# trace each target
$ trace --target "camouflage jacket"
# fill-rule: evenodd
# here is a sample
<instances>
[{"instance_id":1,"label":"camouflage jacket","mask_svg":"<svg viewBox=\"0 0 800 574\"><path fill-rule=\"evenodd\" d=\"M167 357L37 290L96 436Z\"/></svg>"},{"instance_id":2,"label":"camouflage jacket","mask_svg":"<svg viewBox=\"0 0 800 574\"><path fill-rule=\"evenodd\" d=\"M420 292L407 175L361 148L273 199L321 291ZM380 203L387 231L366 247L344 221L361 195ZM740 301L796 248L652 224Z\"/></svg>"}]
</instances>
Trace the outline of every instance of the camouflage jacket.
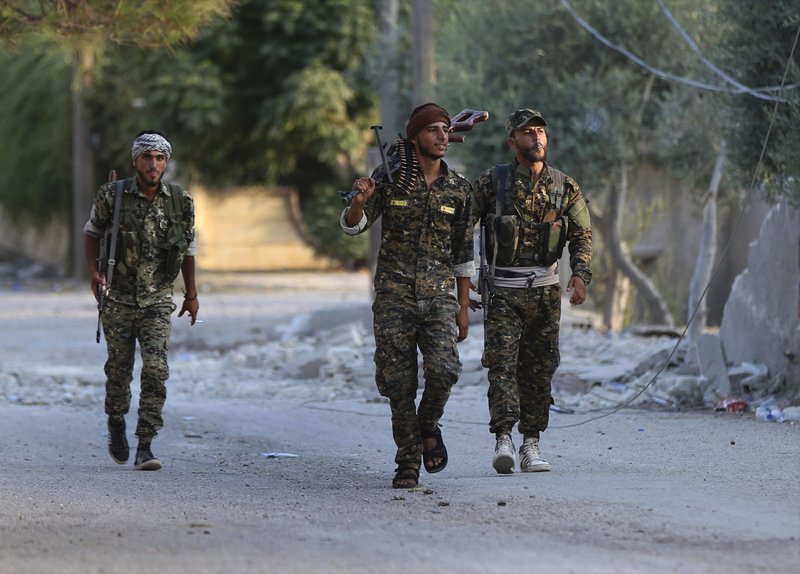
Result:
<instances>
[{"instance_id":1,"label":"camouflage jacket","mask_svg":"<svg viewBox=\"0 0 800 574\"><path fill-rule=\"evenodd\" d=\"M117 242L116 262L109 297L113 301L142 308L153 305L172 301L174 276L167 270L168 248L168 234L171 225L166 204L171 201L172 191L182 193L183 205L182 214L185 238L189 245L186 255L194 256L194 205L190 194L176 186L169 186L163 182L152 202L138 189L137 179L125 180L124 191L125 199L120 217L120 225ZM116 183L106 183L99 188L95 195L89 219L82 231L87 235L99 238L113 225L114 202Z\"/></svg>"},{"instance_id":2,"label":"camouflage jacket","mask_svg":"<svg viewBox=\"0 0 800 574\"><path fill-rule=\"evenodd\" d=\"M417 300L454 292L456 276L470 276L473 268L473 235L471 221L471 185L463 176L452 170L442 160L442 174L428 188L423 174L419 173L413 190L408 194L396 185L380 185L365 204L363 224L355 228L345 228L345 232L353 234L364 232L381 216L381 241L374 283L376 292L400 292L413 295Z\"/></svg>"},{"instance_id":3,"label":"camouflage jacket","mask_svg":"<svg viewBox=\"0 0 800 574\"><path fill-rule=\"evenodd\" d=\"M576 181L566 175L564 182L563 214L567 220L567 238L572 275L581 277L588 287L592 277L590 266L592 255L592 233L587 203ZM509 187L510 198L517 213L522 215L526 221L541 223L546 215L553 207L551 203L555 185L551 170L547 164L537 180L533 181L530 169L514 160L512 166L512 175ZM474 223L485 223L487 217L496 213L496 193L492 185L492 168L481 173L475 182L472 206ZM534 229L527 228L520 238L521 250L531 250L536 248L535 243L539 240Z\"/></svg>"}]
</instances>

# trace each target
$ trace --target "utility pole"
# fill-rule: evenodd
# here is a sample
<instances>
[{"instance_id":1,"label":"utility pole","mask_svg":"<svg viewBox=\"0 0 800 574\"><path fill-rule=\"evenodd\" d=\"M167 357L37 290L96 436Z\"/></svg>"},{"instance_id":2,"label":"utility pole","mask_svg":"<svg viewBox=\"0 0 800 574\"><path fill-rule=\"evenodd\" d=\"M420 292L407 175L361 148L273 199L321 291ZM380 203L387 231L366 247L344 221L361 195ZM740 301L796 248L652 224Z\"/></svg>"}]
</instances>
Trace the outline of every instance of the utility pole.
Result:
<instances>
[{"instance_id":1,"label":"utility pole","mask_svg":"<svg viewBox=\"0 0 800 574\"><path fill-rule=\"evenodd\" d=\"M432 100L435 81L433 54L433 3L429 0L413 0L412 5L413 49L413 86L412 93L413 105L417 106Z\"/></svg>"},{"instance_id":2,"label":"utility pole","mask_svg":"<svg viewBox=\"0 0 800 574\"><path fill-rule=\"evenodd\" d=\"M378 19L379 47L380 45L382 77L378 89L380 104L381 122L388 134L384 139L388 142L393 141L395 135L399 132L401 127L398 120L398 91L399 87L397 53L398 23L398 0L380 0L379 4Z\"/></svg>"},{"instance_id":3,"label":"utility pole","mask_svg":"<svg viewBox=\"0 0 800 574\"><path fill-rule=\"evenodd\" d=\"M397 54L397 36L398 4L397 0L380 0L377 15L380 51L381 55L381 68L384 72L378 90L380 105L381 122L389 136L382 139L390 144L400 129L397 112L398 104L397 98L399 82L398 77ZM381 236L381 221L377 220L371 227L369 231L369 243L368 264L373 276L376 268Z\"/></svg>"},{"instance_id":4,"label":"utility pole","mask_svg":"<svg viewBox=\"0 0 800 574\"><path fill-rule=\"evenodd\" d=\"M88 205L87 196L92 187L93 157L90 141L89 131L83 98L84 89L87 83L84 76L91 61L91 56L78 50L73 67L72 106L72 220L70 228L70 234L72 246L71 271L70 275L77 279L85 277L86 265L81 230L88 216Z\"/></svg>"}]
</instances>

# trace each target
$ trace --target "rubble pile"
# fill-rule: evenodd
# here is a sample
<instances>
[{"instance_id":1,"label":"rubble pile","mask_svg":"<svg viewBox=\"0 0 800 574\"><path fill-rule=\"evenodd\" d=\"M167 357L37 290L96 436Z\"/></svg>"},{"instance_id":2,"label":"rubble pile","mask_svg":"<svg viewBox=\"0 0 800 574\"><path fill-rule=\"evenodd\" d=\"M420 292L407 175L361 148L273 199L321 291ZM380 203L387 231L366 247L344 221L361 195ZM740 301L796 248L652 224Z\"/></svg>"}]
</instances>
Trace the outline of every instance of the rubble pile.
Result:
<instances>
[{"instance_id":1,"label":"rubble pile","mask_svg":"<svg viewBox=\"0 0 800 574\"><path fill-rule=\"evenodd\" d=\"M704 336L692 348L675 333L656 329L630 329L620 333L600 331L586 321L564 321L561 332L561 365L553 380L554 408L563 412L607 411L622 408L669 410L703 409L755 414L761 406L764 420L796 420L800 418L784 395L785 381L780 375L771 376L764 365L744 363L726 366L716 336ZM297 315L290 323L277 327L266 340L218 347L176 341L171 348L169 395L239 400L290 399L317 401L344 399L380 400L374 382L374 343L369 308L358 311L324 311ZM0 371L0 400L27 405L64 404L93 407L103 404L104 384L102 366L48 365L31 365L22 372ZM481 364L483 335L481 323L471 325L469 337L458 346L464 369L453 392L485 395L488 384L486 371ZM420 385L424 384L420 357ZM138 364L133 380L138 381Z\"/></svg>"}]
</instances>

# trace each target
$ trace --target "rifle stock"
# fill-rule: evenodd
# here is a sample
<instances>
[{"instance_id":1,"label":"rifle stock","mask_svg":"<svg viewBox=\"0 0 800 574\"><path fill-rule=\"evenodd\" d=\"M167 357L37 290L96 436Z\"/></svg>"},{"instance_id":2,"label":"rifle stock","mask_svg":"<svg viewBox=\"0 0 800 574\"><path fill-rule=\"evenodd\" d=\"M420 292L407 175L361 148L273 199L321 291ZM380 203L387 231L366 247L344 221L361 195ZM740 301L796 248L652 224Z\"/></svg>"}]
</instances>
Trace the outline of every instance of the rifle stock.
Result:
<instances>
[{"instance_id":1,"label":"rifle stock","mask_svg":"<svg viewBox=\"0 0 800 574\"><path fill-rule=\"evenodd\" d=\"M453 135L454 133L471 131L475 124L489 119L489 112L470 109L464 109L451 119L450 135L447 140L451 143L463 143L466 137L459 135Z\"/></svg>"}]
</instances>

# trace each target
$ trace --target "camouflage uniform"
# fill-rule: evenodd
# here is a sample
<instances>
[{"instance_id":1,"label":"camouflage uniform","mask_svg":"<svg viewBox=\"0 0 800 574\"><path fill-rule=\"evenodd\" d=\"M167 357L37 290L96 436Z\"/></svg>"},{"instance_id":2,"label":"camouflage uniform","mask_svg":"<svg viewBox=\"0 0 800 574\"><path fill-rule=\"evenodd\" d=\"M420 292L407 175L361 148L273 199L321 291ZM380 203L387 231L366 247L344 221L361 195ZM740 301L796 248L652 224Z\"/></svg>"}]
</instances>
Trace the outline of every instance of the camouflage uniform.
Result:
<instances>
[{"instance_id":1,"label":"camouflage uniform","mask_svg":"<svg viewBox=\"0 0 800 574\"><path fill-rule=\"evenodd\" d=\"M111 288L101 317L106 340L108 356L105 366L106 382L105 412L112 419L122 418L129 411L131 399L130 384L132 380L136 343L138 339L142 358L138 420L136 434L140 441L149 442L163 425L161 413L166 397L166 381L169 376L167 353L171 325L170 318L176 307L172 299L175 273L167 268L167 238L171 225L166 204L174 193L182 193L182 214L185 239L189 246L186 255L194 256L194 208L191 196L176 186L169 186L164 183L152 202L138 189L137 180L133 178L124 182L124 199L121 212L116 261ZM86 235L98 238L112 225L116 184L108 183L100 187L95 196L90 217L83 230Z\"/></svg>"},{"instance_id":2,"label":"camouflage uniform","mask_svg":"<svg viewBox=\"0 0 800 574\"><path fill-rule=\"evenodd\" d=\"M551 380L560 362L559 346L559 325L561 310L561 290L554 263L555 276L547 285L503 286L500 278L488 310L482 365L488 369L489 389L490 433L509 434L517 421L522 435L538 437L548 426L549 408L552 403ZM520 236L518 258L511 266L502 268L508 277L514 277L514 267L531 269L541 240L535 224L541 223L551 208L555 190L554 171L546 165L539 178L533 182L531 169L514 160L508 193L517 213L527 222L531 222ZM568 222L567 236L572 274L581 277L588 287L591 280L590 262L592 253L592 237L587 206L577 183L571 178L564 177L564 213ZM483 223L496 212L496 191L492 187L492 169L482 173L476 181L473 208L474 221ZM491 265L492 251L487 249L487 257Z\"/></svg>"},{"instance_id":3,"label":"camouflage uniform","mask_svg":"<svg viewBox=\"0 0 800 574\"><path fill-rule=\"evenodd\" d=\"M420 172L412 192L407 194L396 185L380 185L366 203L362 220L356 227L346 227L346 209L340 221L347 234L362 233L382 215L381 244L374 281L376 296L372 307L374 315L376 385L381 395L390 399L393 434L397 449L395 460L398 465L419 466L422 453L421 429L433 429L443 413L452 386L457 382L461 369L457 346L457 331L455 318L460 306L454 294L455 277L469 277L474 267L470 201L471 187L468 181L452 170L442 161L442 174L429 188ZM417 347L423 356L424 390L417 409L415 403L418 387Z\"/></svg>"}]
</instances>

